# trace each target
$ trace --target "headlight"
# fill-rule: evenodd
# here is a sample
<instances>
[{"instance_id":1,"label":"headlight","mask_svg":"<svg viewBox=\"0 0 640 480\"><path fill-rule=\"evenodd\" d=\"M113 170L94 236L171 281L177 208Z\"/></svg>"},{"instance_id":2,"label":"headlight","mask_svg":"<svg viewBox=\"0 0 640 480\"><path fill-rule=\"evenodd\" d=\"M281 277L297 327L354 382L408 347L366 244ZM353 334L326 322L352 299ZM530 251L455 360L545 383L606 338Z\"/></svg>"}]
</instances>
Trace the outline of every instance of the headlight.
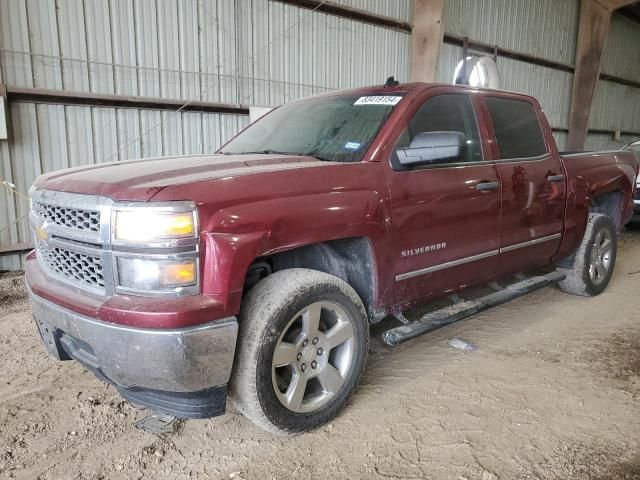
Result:
<instances>
[{"instance_id":1,"label":"headlight","mask_svg":"<svg viewBox=\"0 0 640 480\"><path fill-rule=\"evenodd\" d=\"M161 260L120 257L117 260L119 285L124 288L141 291L162 291L173 290L177 288L197 285L197 263L196 259Z\"/></svg>"},{"instance_id":2,"label":"headlight","mask_svg":"<svg viewBox=\"0 0 640 480\"><path fill-rule=\"evenodd\" d=\"M115 210L114 239L120 241L139 243L151 243L159 241L186 238L192 238L196 236L196 223L195 210L185 211L174 211L169 207L165 208L149 206L143 206L129 209Z\"/></svg>"}]
</instances>

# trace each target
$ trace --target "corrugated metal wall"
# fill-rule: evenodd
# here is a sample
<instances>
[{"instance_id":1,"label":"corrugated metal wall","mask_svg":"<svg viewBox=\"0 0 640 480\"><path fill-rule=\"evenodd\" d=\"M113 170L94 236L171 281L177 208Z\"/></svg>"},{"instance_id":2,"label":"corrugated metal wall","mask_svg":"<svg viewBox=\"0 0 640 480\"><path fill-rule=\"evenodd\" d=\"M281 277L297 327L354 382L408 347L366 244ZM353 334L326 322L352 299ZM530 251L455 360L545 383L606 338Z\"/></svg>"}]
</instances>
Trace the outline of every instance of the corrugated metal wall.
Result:
<instances>
[{"instance_id":1,"label":"corrugated metal wall","mask_svg":"<svg viewBox=\"0 0 640 480\"><path fill-rule=\"evenodd\" d=\"M242 105L272 106L319 92L383 82L390 74L405 82L409 77L410 35L267 0L0 0L0 83L15 86L140 96L157 96L187 100L193 99ZM171 154L212 152L249 122L247 116L131 109L15 103L10 106L12 141L0 143L0 179L14 183L19 191L26 192L36 175L51 170L106 161ZM412 1L344 0L342 4L409 21ZM0 191L0 229L27 212L27 204L4 190ZM0 244L7 245L29 240L25 219L0 235ZM18 256L0 256L0 270L19 267Z\"/></svg>"},{"instance_id":2,"label":"corrugated metal wall","mask_svg":"<svg viewBox=\"0 0 640 480\"><path fill-rule=\"evenodd\" d=\"M603 63L602 70L609 74L624 78L640 80L640 27L637 22L616 13L612 18L611 26L609 34L607 38L603 55Z\"/></svg>"},{"instance_id":3,"label":"corrugated metal wall","mask_svg":"<svg viewBox=\"0 0 640 480\"><path fill-rule=\"evenodd\" d=\"M386 16L407 22L411 22L412 8L412 0L332 0L332 3L339 4L348 7L356 8L362 10L373 13Z\"/></svg>"},{"instance_id":4,"label":"corrugated metal wall","mask_svg":"<svg viewBox=\"0 0 640 480\"><path fill-rule=\"evenodd\" d=\"M272 106L314 93L382 82L390 74L407 81L410 67L410 35L268 0L0 0L0 83L15 86L129 95L156 96L186 100L193 99L242 105ZM13 103L10 108L12 141L0 143L0 178L16 184L17 189L25 192L37 174L70 166L156 155L211 152L246 124L246 116L78 106ZM448 33L569 64L574 64L580 0L445 0L444 25ZM567 128L573 75L564 72L499 57L503 88L532 94L540 100L554 127ZM598 85L590 122L591 128L640 130L640 90L601 80ZM615 14L606 47L603 72L640 82L640 25ZM332 0L339 4L411 22L412 0ZM437 80L449 83L463 50L445 43L438 63ZM0 193L0 228L24 214L26 206L3 189ZM608 135L588 135L587 148L601 149L618 147L632 138L615 141ZM27 241L27 229L25 222L0 234L1 245ZM19 263L16 257L0 257L0 268L15 268ZM555 134L561 149L565 147L566 133Z\"/></svg>"},{"instance_id":5,"label":"corrugated metal wall","mask_svg":"<svg viewBox=\"0 0 640 480\"><path fill-rule=\"evenodd\" d=\"M589 121L589 128L640 132L640 89L602 80L597 85ZM616 13L612 18L610 31L605 44L602 69L603 73L635 81L640 83L640 26L637 22ZM618 148L638 139L638 137L622 135L619 141L608 135L592 135L588 138L587 145L588 149Z\"/></svg>"},{"instance_id":6,"label":"corrugated metal wall","mask_svg":"<svg viewBox=\"0 0 640 480\"><path fill-rule=\"evenodd\" d=\"M498 57L497 63L500 73L501 88L508 90L526 93L535 96L541 103L552 127L567 128L571 97L573 75L568 73L502 57ZM463 48L445 44L438 60L437 74L436 78L437 82L452 83L454 72L457 65L463 58Z\"/></svg>"},{"instance_id":7,"label":"corrugated metal wall","mask_svg":"<svg viewBox=\"0 0 640 480\"><path fill-rule=\"evenodd\" d=\"M409 35L268 0L65 0L0 0L0 60L6 85L146 96L159 96L187 99L197 97L202 100L227 103L274 105L309 94L381 81L391 72L401 79L408 77ZM374 9L397 18L408 19L411 0L389 2L348 2L361 7L385 7Z\"/></svg>"},{"instance_id":8,"label":"corrugated metal wall","mask_svg":"<svg viewBox=\"0 0 640 480\"><path fill-rule=\"evenodd\" d=\"M575 51L579 22L580 0L446 0L444 14L444 30L449 33L539 57L567 64L575 64ZM499 57L498 64L501 76L501 88L534 95L541 103L553 127L564 129L568 128L573 78L572 74L557 70ZM640 131L640 90L607 81L599 81L590 118L590 128L613 130ZM640 82L640 24L615 13L605 48L602 72ZM463 58L462 48L445 44L438 62L437 80L451 83L456 65ZM612 135L589 134L586 149L615 149L629 143L634 137L624 136L616 141ZM555 136L560 149L565 147L568 134L558 131Z\"/></svg>"},{"instance_id":9,"label":"corrugated metal wall","mask_svg":"<svg viewBox=\"0 0 640 480\"><path fill-rule=\"evenodd\" d=\"M445 31L458 35L521 52L570 64L574 62L578 27L580 0L446 0L444 15Z\"/></svg>"},{"instance_id":10,"label":"corrugated metal wall","mask_svg":"<svg viewBox=\"0 0 640 480\"><path fill-rule=\"evenodd\" d=\"M579 17L580 0L446 0L444 12L445 32L520 52L569 64L574 63ZM571 98L573 75L562 71L500 57L498 63L501 79L501 88L533 95L539 100L553 127L567 129ZM438 63L437 80L451 83L456 66L463 56L463 48L445 45ZM560 132L555 135L560 148L564 148L567 135Z\"/></svg>"}]
</instances>

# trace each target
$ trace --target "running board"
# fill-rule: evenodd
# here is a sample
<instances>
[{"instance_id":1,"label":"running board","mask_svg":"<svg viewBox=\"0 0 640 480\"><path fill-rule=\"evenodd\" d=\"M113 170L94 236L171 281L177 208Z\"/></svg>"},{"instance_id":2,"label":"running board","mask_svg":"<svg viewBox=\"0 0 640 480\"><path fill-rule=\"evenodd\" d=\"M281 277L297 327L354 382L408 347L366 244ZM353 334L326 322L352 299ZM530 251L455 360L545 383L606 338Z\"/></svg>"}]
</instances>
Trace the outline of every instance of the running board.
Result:
<instances>
[{"instance_id":1,"label":"running board","mask_svg":"<svg viewBox=\"0 0 640 480\"><path fill-rule=\"evenodd\" d=\"M558 272L552 272L546 275L532 277L508 286L496 292L475 300L457 302L450 306L426 314L419 320L393 328L384 332L381 337L387 345L396 346L406 341L466 318L476 313L507 302L565 279L565 275Z\"/></svg>"}]
</instances>

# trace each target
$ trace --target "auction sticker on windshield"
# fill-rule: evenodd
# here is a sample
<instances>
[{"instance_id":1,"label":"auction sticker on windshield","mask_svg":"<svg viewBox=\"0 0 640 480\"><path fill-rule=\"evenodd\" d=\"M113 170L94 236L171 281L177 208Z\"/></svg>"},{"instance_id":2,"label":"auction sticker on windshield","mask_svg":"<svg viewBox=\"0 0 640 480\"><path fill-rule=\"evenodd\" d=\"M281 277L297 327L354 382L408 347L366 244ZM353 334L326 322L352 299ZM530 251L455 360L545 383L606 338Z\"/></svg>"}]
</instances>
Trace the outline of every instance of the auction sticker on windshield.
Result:
<instances>
[{"instance_id":1,"label":"auction sticker on windshield","mask_svg":"<svg viewBox=\"0 0 640 480\"><path fill-rule=\"evenodd\" d=\"M360 97L353 105L390 105L394 106L403 98L400 96L366 96L364 97Z\"/></svg>"}]
</instances>

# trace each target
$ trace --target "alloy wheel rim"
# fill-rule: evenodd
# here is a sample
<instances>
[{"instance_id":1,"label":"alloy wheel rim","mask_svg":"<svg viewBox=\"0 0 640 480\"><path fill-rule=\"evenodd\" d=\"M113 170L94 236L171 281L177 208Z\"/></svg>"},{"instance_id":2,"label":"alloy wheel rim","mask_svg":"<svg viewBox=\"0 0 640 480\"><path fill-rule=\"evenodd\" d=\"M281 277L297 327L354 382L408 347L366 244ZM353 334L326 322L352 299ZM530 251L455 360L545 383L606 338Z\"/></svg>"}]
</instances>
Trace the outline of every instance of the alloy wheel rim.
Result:
<instances>
[{"instance_id":1,"label":"alloy wheel rim","mask_svg":"<svg viewBox=\"0 0 640 480\"><path fill-rule=\"evenodd\" d=\"M606 278L611 267L611 262L613 250L613 241L609 230L603 228L596 233L592 247L589 262L589 275L592 281L596 285L600 285Z\"/></svg>"},{"instance_id":2,"label":"alloy wheel rim","mask_svg":"<svg viewBox=\"0 0 640 480\"><path fill-rule=\"evenodd\" d=\"M274 350L272 361L272 382L275 393L282 405L295 413L308 413L320 409L339 393L353 366L355 347L355 333L353 320L343 307L333 302L321 301L305 307L290 320L280 336Z\"/></svg>"}]
</instances>

